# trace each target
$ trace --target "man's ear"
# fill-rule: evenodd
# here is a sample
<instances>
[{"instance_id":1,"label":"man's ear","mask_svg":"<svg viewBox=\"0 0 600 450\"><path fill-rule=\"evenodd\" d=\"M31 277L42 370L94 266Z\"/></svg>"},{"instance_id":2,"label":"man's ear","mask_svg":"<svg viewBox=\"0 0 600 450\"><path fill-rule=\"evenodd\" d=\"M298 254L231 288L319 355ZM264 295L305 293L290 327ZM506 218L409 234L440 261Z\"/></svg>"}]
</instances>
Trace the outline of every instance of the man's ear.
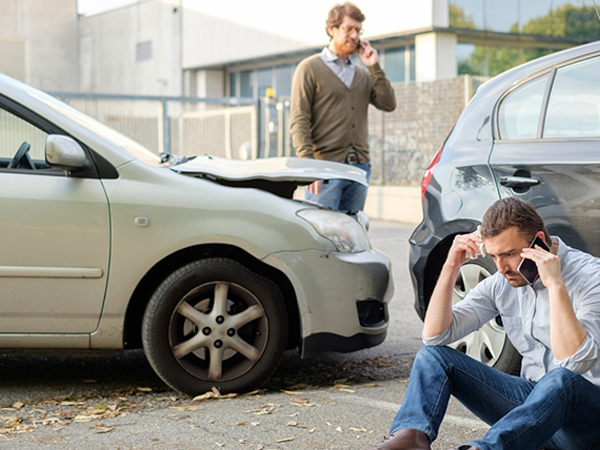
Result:
<instances>
[{"instance_id":1,"label":"man's ear","mask_svg":"<svg viewBox=\"0 0 600 450\"><path fill-rule=\"evenodd\" d=\"M535 237L539 237L548 247L551 247L552 243L550 243L546 242L546 237L543 231L538 231L535 235Z\"/></svg>"}]
</instances>

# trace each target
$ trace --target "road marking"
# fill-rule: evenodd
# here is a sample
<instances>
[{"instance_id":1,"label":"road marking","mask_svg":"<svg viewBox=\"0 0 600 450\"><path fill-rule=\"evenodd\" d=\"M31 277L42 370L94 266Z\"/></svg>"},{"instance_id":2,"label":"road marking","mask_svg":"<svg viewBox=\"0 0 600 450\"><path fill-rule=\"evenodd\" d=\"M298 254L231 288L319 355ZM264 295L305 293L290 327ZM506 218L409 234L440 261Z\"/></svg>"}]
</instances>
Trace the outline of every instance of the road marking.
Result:
<instances>
[{"instance_id":1,"label":"road marking","mask_svg":"<svg viewBox=\"0 0 600 450\"><path fill-rule=\"evenodd\" d=\"M371 398L348 394L341 394L333 396L337 401L345 402L363 406L367 406L379 409L397 412L400 407L400 404L384 401L371 399ZM444 418L444 422L457 426L472 429L485 429L489 428L487 424L477 419L473 419L447 414Z\"/></svg>"}]
</instances>

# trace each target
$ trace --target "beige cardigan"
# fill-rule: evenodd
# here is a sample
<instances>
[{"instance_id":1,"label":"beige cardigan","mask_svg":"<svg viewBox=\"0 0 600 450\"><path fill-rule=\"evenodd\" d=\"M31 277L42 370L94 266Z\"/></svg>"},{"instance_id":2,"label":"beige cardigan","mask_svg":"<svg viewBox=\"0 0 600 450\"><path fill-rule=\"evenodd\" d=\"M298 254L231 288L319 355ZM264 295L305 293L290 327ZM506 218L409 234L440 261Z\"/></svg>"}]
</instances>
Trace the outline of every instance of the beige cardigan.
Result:
<instances>
[{"instance_id":1,"label":"beige cardigan","mask_svg":"<svg viewBox=\"0 0 600 450\"><path fill-rule=\"evenodd\" d=\"M393 111L396 106L395 93L379 64L368 67L368 71L358 65L350 90L321 59L318 54L303 60L298 66L293 77L291 107L291 131L293 143L297 156L343 162L351 148L356 151L362 163L369 161L368 130L368 107L370 103L379 109L385 111Z\"/></svg>"}]
</instances>

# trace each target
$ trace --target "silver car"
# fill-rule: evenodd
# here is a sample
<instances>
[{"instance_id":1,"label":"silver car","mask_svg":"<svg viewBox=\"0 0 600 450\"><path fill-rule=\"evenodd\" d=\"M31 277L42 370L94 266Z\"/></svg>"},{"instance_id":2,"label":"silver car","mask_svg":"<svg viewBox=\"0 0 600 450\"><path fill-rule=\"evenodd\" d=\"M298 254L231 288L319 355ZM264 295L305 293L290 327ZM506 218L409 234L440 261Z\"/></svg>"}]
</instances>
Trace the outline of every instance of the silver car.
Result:
<instances>
[{"instance_id":1,"label":"silver car","mask_svg":"<svg viewBox=\"0 0 600 450\"><path fill-rule=\"evenodd\" d=\"M388 325L387 305L393 292L389 258L371 247L362 216L331 211L292 198L295 188L318 179L345 178L365 183L364 172L340 164L288 158L243 162L207 157L191 159L162 158L50 96L0 74L0 307L0 351L17 349L69 351L143 348L154 370L169 386L193 396L217 386L222 392L245 391L259 386L275 369L285 350L298 348L304 358L321 351L352 351L380 344L385 338Z\"/></svg>"}]
</instances>

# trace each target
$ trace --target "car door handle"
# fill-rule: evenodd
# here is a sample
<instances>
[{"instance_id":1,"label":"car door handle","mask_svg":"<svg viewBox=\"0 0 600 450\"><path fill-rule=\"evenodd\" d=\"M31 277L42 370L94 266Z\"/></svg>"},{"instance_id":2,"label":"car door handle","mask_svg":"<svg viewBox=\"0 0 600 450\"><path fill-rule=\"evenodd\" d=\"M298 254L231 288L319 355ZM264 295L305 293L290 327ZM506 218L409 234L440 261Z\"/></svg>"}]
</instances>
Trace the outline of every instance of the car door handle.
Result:
<instances>
[{"instance_id":1,"label":"car door handle","mask_svg":"<svg viewBox=\"0 0 600 450\"><path fill-rule=\"evenodd\" d=\"M534 178L513 176L505 176L500 178L500 185L511 188L520 187L531 187L540 184L539 180Z\"/></svg>"}]
</instances>

